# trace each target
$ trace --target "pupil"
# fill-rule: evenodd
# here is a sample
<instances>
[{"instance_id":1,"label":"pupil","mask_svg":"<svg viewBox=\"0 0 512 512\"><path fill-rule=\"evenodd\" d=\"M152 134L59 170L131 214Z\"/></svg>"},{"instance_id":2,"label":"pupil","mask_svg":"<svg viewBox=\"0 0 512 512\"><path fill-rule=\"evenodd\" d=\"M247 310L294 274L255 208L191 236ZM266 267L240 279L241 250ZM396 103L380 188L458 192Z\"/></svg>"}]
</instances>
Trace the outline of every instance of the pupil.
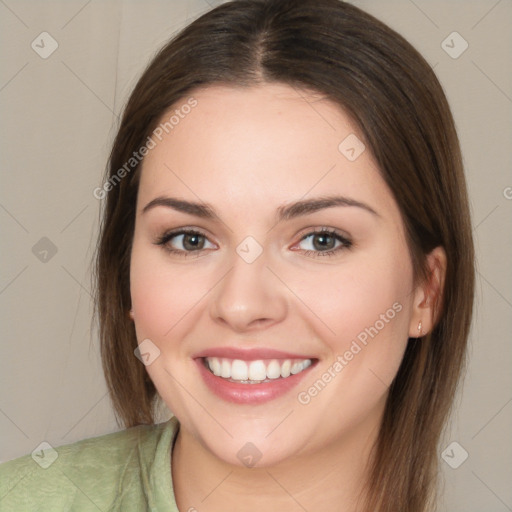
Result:
<instances>
[{"instance_id":1,"label":"pupil","mask_svg":"<svg viewBox=\"0 0 512 512\"><path fill-rule=\"evenodd\" d=\"M202 240L202 242L198 239L203 238L201 235L197 235L193 234L194 235L185 235L183 243L185 248L194 250L195 249L200 249L202 248L204 244L204 240Z\"/></svg>"},{"instance_id":2,"label":"pupil","mask_svg":"<svg viewBox=\"0 0 512 512\"><path fill-rule=\"evenodd\" d=\"M332 243L334 240L332 236L327 234L328 235L322 234L324 235L316 235L313 240L313 244L315 247L315 249L329 249L333 248Z\"/></svg>"}]
</instances>

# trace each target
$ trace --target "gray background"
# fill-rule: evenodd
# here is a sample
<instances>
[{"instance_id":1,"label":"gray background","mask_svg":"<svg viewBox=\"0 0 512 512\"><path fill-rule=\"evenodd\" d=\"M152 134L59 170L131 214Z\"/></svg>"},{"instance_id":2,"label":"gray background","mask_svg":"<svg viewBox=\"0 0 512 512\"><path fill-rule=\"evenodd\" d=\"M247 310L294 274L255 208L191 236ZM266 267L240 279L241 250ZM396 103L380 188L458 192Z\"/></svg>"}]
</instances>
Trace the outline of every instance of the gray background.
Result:
<instances>
[{"instance_id":1,"label":"gray background","mask_svg":"<svg viewBox=\"0 0 512 512\"><path fill-rule=\"evenodd\" d=\"M0 459L4 461L33 451L43 440L55 446L117 430L101 370L97 337L91 326L92 309L90 267L97 230L100 203L92 194L100 182L122 106L151 55L176 31L218 2L197 0L149 1L30 1L0 0L1 67L0 78L2 188L0 194L2 257L0 273L0 299L2 322L1 392L0 399ZM512 375L511 368L512 294L512 231L510 227L512 204L512 69L512 4L510 0L449 1L354 1L405 36L434 67L450 101L461 140L470 195L478 259L476 312L471 334L470 363L462 393L439 455L453 440L460 444L450 453L452 466L467 450L469 457L455 470L442 457L441 466L445 481L444 498L439 510L454 512L512 511ZM44 60L30 45L39 43L41 53L51 48L45 30L58 42L58 49ZM457 31L470 46L456 58L465 42L451 33Z\"/></svg>"}]
</instances>

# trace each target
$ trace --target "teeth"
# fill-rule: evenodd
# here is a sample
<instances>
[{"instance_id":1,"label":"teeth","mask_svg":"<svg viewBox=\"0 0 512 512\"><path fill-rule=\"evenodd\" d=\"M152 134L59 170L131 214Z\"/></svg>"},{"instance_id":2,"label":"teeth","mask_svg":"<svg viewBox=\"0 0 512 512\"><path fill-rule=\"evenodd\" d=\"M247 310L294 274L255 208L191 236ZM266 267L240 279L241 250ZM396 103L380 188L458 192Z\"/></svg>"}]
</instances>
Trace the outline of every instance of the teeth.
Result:
<instances>
[{"instance_id":1,"label":"teeth","mask_svg":"<svg viewBox=\"0 0 512 512\"><path fill-rule=\"evenodd\" d=\"M265 380L267 376L266 368L264 363L261 359L256 361L252 361L249 365L248 374L248 379L253 380Z\"/></svg>"},{"instance_id":2,"label":"teeth","mask_svg":"<svg viewBox=\"0 0 512 512\"><path fill-rule=\"evenodd\" d=\"M280 377L281 375L281 371L280 364L275 360L271 360L267 368L267 377L270 379L275 379Z\"/></svg>"},{"instance_id":3,"label":"teeth","mask_svg":"<svg viewBox=\"0 0 512 512\"><path fill-rule=\"evenodd\" d=\"M227 360L222 360L221 367L221 372L220 376L224 378L230 378L231 376L231 363Z\"/></svg>"},{"instance_id":4,"label":"teeth","mask_svg":"<svg viewBox=\"0 0 512 512\"><path fill-rule=\"evenodd\" d=\"M235 359L235 360L213 357L205 358L207 366L214 375L224 378L249 383L259 382L289 377L291 375L299 373L310 366L312 363L311 359L299 360L293 360L289 359L283 360L275 360L266 361L262 360L246 361Z\"/></svg>"},{"instance_id":5,"label":"teeth","mask_svg":"<svg viewBox=\"0 0 512 512\"><path fill-rule=\"evenodd\" d=\"M217 359L215 359L211 361L210 366L211 371L215 374L213 375L220 376L221 374L221 364L219 360Z\"/></svg>"},{"instance_id":6,"label":"teeth","mask_svg":"<svg viewBox=\"0 0 512 512\"><path fill-rule=\"evenodd\" d=\"M288 377L291 373L290 371L291 367L291 361L289 360L285 360L281 366L281 376L284 378Z\"/></svg>"},{"instance_id":7,"label":"teeth","mask_svg":"<svg viewBox=\"0 0 512 512\"><path fill-rule=\"evenodd\" d=\"M235 380L248 380L248 374L249 370L248 366L244 361L240 360L234 360L231 366L231 378Z\"/></svg>"}]
</instances>

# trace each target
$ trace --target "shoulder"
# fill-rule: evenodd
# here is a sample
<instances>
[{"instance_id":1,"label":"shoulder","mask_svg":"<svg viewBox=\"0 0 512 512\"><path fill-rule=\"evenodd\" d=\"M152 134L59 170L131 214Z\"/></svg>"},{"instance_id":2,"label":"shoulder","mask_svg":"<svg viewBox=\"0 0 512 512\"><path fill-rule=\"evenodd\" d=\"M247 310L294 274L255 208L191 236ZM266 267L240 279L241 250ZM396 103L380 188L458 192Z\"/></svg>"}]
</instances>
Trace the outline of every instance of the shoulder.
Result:
<instances>
[{"instance_id":1,"label":"shoulder","mask_svg":"<svg viewBox=\"0 0 512 512\"><path fill-rule=\"evenodd\" d=\"M0 510L123 510L146 510L147 493L152 494L152 482L155 478L168 479L160 483L169 485L172 495L172 485L170 471L170 449L179 426L174 416L167 422L155 425L144 425L58 447L43 445L40 450L0 465Z\"/></svg>"}]
</instances>

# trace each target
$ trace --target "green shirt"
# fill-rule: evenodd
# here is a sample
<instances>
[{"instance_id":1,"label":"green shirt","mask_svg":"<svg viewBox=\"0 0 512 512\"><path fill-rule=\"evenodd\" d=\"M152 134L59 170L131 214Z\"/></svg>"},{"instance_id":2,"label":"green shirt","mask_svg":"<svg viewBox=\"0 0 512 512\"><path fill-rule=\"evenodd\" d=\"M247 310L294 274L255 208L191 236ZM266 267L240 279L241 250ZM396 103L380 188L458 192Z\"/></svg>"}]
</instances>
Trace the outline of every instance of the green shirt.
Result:
<instances>
[{"instance_id":1,"label":"green shirt","mask_svg":"<svg viewBox=\"0 0 512 512\"><path fill-rule=\"evenodd\" d=\"M171 469L171 450L180 425L175 416L166 422L155 425L142 425L119 432L84 440L52 449L43 447L34 453L0 464L0 512L25 511L96 511L108 512L152 511L179 512L174 497Z\"/></svg>"}]
</instances>

